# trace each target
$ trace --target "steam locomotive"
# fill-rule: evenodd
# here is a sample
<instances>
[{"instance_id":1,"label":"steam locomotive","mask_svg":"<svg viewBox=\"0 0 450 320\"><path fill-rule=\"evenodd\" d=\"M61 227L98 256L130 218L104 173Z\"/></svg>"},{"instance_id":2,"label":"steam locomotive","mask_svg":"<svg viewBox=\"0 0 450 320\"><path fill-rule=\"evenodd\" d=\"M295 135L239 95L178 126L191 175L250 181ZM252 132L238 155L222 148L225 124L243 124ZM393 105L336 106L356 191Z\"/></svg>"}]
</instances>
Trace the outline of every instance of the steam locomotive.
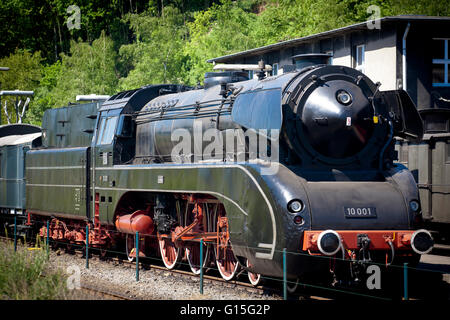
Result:
<instances>
[{"instance_id":1,"label":"steam locomotive","mask_svg":"<svg viewBox=\"0 0 450 320\"><path fill-rule=\"evenodd\" d=\"M49 237L59 243L90 245L103 251L123 244L130 260L140 256L160 255L167 269L175 268L181 259L186 259L193 273L199 274L200 268L214 262L224 280L231 280L241 267L247 269L250 281L257 285L262 275L278 277L283 276L283 250L289 253L286 257L287 279L296 279L312 270L329 272L329 260L337 257L348 262L354 268L361 261L387 262L406 261L413 263L432 249L433 240L429 232L423 229L418 189L413 177L405 166L395 163L394 137L415 141L423 136L422 121L407 93L403 91L380 91L379 86L357 70L342 66L315 64L282 75L266 77L262 64L257 79L248 79L248 73L240 71L211 72L206 74L203 88L194 88L178 85L152 85L116 94L102 103L91 103L45 111L42 125L42 137L29 139L21 145L25 171L15 179L18 184L6 183L2 169L1 194L19 195L17 204L0 204L6 217L13 209L22 222L18 230L37 230L41 236L48 236L45 224L49 220ZM0 147L2 168L7 164L5 146ZM205 249L204 260L200 261L200 239ZM139 248L135 248L135 233L139 232Z\"/></svg>"}]
</instances>

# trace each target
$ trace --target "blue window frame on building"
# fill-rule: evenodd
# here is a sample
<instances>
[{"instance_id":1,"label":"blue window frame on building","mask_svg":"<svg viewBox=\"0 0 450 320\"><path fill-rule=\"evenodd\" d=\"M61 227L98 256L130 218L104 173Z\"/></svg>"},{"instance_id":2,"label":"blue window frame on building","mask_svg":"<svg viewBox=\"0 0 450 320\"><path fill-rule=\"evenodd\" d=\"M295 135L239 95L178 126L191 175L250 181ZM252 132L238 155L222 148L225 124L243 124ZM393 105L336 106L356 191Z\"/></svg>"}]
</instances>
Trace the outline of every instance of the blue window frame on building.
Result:
<instances>
[{"instance_id":1,"label":"blue window frame on building","mask_svg":"<svg viewBox=\"0 0 450 320\"><path fill-rule=\"evenodd\" d=\"M361 45L357 45L355 48L355 53L354 68L363 73L364 73L365 69L365 45L363 44Z\"/></svg>"},{"instance_id":2,"label":"blue window frame on building","mask_svg":"<svg viewBox=\"0 0 450 320\"><path fill-rule=\"evenodd\" d=\"M450 87L449 70L450 61L449 52L449 39L435 38L437 39L433 39L433 43L432 78L432 83L433 87Z\"/></svg>"}]
</instances>

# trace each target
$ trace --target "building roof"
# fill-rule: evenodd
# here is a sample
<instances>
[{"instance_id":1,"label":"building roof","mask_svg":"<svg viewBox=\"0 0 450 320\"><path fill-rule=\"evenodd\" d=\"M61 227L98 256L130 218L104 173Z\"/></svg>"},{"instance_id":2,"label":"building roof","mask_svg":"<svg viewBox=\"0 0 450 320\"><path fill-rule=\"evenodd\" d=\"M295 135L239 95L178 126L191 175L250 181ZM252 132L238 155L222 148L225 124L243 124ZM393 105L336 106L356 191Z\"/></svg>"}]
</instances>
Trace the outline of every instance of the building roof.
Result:
<instances>
[{"instance_id":1,"label":"building roof","mask_svg":"<svg viewBox=\"0 0 450 320\"><path fill-rule=\"evenodd\" d=\"M367 30L367 21L362 22L340 28L327 31L303 37L284 41L260 47L235 53L214 58L207 60L207 62L211 63L224 62L232 58L264 54L264 53L275 50L294 46L312 40L334 36L346 33L350 31L363 30ZM392 22L407 22L418 21L422 22L441 21L450 21L450 17L438 16L412 15L399 15L379 18L381 23Z\"/></svg>"}]
</instances>

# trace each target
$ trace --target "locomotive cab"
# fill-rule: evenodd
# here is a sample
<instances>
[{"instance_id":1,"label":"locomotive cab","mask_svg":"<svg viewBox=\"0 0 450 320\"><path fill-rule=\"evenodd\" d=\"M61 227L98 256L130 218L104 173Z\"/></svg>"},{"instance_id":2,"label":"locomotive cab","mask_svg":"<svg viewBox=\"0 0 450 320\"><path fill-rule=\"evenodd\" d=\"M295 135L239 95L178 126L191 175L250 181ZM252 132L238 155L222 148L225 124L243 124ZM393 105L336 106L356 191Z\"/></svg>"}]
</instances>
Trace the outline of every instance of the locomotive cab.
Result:
<instances>
[{"instance_id":1,"label":"locomotive cab","mask_svg":"<svg viewBox=\"0 0 450 320\"><path fill-rule=\"evenodd\" d=\"M160 95L188 90L191 88L180 85L149 85L139 89L121 92L114 95L104 102L99 112L96 129L96 133L93 139L93 143L96 151L95 166L109 166L127 163L135 157L136 137L136 124L133 118L133 114L149 101Z\"/></svg>"}]
</instances>

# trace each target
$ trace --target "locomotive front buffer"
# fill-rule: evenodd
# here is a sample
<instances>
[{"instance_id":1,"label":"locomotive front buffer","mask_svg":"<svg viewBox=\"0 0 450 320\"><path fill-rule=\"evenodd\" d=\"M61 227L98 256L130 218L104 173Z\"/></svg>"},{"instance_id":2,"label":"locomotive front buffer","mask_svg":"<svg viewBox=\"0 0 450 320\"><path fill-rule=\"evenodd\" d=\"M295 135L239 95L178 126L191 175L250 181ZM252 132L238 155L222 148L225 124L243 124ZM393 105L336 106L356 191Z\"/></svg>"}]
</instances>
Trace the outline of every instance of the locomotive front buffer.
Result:
<instances>
[{"instance_id":1,"label":"locomotive front buffer","mask_svg":"<svg viewBox=\"0 0 450 320\"><path fill-rule=\"evenodd\" d=\"M427 230L421 229L416 231L410 230L393 231L391 230L313 230L304 232L302 249L312 255L318 255L333 256L341 252L343 261L349 259L354 261L358 260L366 262L371 260L370 254L376 252L385 252L387 264L393 261L395 256L410 256L414 253L420 255L429 253L433 247L433 238Z\"/></svg>"}]
</instances>

